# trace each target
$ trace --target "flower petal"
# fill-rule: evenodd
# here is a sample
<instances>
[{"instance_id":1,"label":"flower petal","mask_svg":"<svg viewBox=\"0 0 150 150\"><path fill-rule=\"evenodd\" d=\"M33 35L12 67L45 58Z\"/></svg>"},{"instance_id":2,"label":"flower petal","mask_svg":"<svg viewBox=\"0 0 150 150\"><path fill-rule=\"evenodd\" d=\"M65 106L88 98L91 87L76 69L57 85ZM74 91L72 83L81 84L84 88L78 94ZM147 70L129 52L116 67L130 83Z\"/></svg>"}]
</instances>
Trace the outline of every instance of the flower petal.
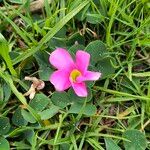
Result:
<instances>
[{"instance_id":1,"label":"flower petal","mask_svg":"<svg viewBox=\"0 0 150 150\"><path fill-rule=\"evenodd\" d=\"M86 86L84 82L80 83L72 83L72 86L76 94L81 97L86 97L88 95Z\"/></svg>"},{"instance_id":2,"label":"flower petal","mask_svg":"<svg viewBox=\"0 0 150 150\"><path fill-rule=\"evenodd\" d=\"M85 74L85 78L87 78L87 80L97 80L101 77L101 73L99 72L87 71Z\"/></svg>"},{"instance_id":3,"label":"flower petal","mask_svg":"<svg viewBox=\"0 0 150 150\"><path fill-rule=\"evenodd\" d=\"M84 75L85 76L80 76L76 78L78 79L76 79L78 83L85 81L93 81L97 80L101 77L101 73L99 72L86 71Z\"/></svg>"},{"instance_id":4,"label":"flower petal","mask_svg":"<svg viewBox=\"0 0 150 150\"><path fill-rule=\"evenodd\" d=\"M80 50L79 49L76 53L76 64L78 68L79 70L80 68L80 70L84 75L84 73L87 69L90 61L90 54L84 51Z\"/></svg>"},{"instance_id":5,"label":"flower petal","mask_svg":"<svg viewBox=\"0 0 150 150\"><path fill-rule=\"evenodd\" d=\"M61 48L57 48L56 50L52 52L49 58L49 61L55 68L60 69L68 69L73 66L74 66L74 62L71 56L66 49Z\"/></svg>"},{"instance_id":6,"label":"flower petal","mask_svg":"<svg viewBox=\"0 0 150 150\"><path fill-rule=\"evenodd\" d=\"M53 73L52 74L50 77L50 81L54 86L57 91L63 91L67 89L71 86L71 84L69 80L69 76L70 74L65 70L60 70L56 71Z\"/></svg>"}]
</instances>

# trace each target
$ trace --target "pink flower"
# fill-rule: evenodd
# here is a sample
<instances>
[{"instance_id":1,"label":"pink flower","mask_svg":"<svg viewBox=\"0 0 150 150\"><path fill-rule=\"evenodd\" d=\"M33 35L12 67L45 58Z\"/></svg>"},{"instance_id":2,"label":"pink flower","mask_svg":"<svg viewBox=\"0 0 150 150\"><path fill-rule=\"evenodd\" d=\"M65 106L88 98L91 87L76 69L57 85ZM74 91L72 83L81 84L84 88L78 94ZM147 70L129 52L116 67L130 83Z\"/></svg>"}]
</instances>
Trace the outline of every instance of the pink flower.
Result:
<instances>
[{"instance_id":1,"label":"pink flower","mask_svg":"<svg viewBox=\"0 0 150 150\"><path fill-rule=\"evenodd\" d=\"M90 60L90 54L84 51L80 50L77 51L75 61L72 58L68 52L68 51L62 48L58 48L53 52L52 52L49 58L50 63L57 69L50 77L50 81L54 86L57 91L63 91L71 87L71 85L77 95L81 97L85 97L88 95L86 85L84 81L88 81L97 80L100 78L101 74L100 72L96 72L88 71L88 68Z\"/></svg>"}]
</instances>

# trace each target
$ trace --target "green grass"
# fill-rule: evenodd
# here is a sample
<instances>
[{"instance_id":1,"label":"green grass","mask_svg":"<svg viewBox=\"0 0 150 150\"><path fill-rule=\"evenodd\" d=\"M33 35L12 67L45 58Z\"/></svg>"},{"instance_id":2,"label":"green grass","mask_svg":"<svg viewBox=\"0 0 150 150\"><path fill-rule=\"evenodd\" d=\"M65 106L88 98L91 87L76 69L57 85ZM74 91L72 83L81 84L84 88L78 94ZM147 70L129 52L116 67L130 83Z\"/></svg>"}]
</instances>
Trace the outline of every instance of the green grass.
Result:
<instances>
[{"instance_id":1,"label":"green grass","mask_svg":"<svg viewBox=\"0 0 150 150\"><path fill-rule=\"evenodd\" d=\"M18 8L14 9L15 2L5 1L0 2L2 9L0 9L0 29L1 33L0 44L0 136L0 142L5 144L0 145L0 150L15 149L21 149L42 150L46 149L55 150L86 150L90 149L97 150L118 150L123 149L127 150L130 148L134 150L150 149L150 131L149 127L150 123L150 30L150 2L146 0L78 0L74 1L70 0L55 0L51 1L45 0L43 8L34 12L30 12L30 1L18 5ZM102 72L102 78L92 85L88 84L90 95L86 98L79 98L70 90L57 94L49 80L49 76L54 70L48 61L48 56L57 47L62 47L66 48L73 54L79 49L84 49L91 54L91 69ZM36 93L36 97L32 100L24 96L32 83L24 80L24 76L35 76L45 82L46 86L44 89Z\"/></svg>"}]
</instances>

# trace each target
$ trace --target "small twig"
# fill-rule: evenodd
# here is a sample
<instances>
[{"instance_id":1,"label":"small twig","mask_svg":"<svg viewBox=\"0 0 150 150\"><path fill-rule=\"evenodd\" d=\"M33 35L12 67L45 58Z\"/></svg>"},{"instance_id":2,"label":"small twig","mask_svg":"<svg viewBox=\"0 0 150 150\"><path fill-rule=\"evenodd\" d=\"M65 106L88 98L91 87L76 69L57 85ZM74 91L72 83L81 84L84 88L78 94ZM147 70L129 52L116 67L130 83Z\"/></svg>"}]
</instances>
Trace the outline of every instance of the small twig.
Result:
<instances>
[{"instance_id":1,"label":"small twig","mask_svg":"<svg viewBox=\"0 0 150 150\"><path fill-rule=\"evenodd\" d=\"M150 65L150 55L146 56L147 57L143 56L140 52L135 53L137 54L137 56L144 60Z\"/></svg>"},{"instance_id":2,"label":"small twig","mask_svg":"<svg viewBox=\"0 0 150 150\"><path fill-rule=\"evenodd\" d=\"M150 118L142 127L140 130L143 131L146 126L150 124Z\"/></svg>"}]
</instances>

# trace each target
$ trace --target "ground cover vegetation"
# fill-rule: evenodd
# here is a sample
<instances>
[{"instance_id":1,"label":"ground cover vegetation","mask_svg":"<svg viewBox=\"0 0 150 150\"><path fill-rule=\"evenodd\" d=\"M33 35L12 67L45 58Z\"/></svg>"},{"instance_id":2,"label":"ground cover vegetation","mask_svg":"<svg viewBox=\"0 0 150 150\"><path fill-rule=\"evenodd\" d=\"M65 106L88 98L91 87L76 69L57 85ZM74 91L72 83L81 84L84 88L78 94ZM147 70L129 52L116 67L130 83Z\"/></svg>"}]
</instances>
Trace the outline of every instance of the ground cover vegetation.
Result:
<instances>
[{"instance_id":1,"label":"ground cover vegetation","mask_svg":"<svg viewBox=\"0 0 150 150\"><path fill-rule=\"evenodd\" d=\"M0 0L0 101L0 150L18 149L45 150L125 150L139 150L150 149L150 4L149 0L47 0L27 1L17 0ZM74 59L77 50L83 50L90 54L90 61L89 70L102 73L99 80L86 82L88 89L88 97L83 97L77 96L71 87L63 92L57 92L49 80L51 75L56 69L50 64L49 59L50 54L58 47L66 49ZM81 74L77 71L72 76Z\"/></svg>"}]
</instances>

